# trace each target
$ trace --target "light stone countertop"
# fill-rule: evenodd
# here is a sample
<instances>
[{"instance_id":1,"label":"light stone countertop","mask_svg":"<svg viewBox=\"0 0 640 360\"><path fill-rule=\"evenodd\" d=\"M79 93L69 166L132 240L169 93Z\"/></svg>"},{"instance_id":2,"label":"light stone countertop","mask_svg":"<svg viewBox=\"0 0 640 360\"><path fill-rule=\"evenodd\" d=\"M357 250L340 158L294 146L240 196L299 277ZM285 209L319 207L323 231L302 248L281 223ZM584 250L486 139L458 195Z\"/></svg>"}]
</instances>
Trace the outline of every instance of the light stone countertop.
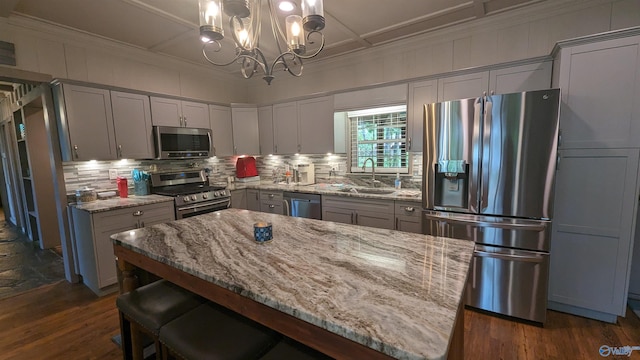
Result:
<instances>
[{"instance_id":1,"label":"light stone countertop","mask_svg":"<svg viewBox=\"0 0 640 360\"><path fill-rule=\"evenodd\" d=\"M226 188L230 190L254 189L263 190L286 191L295 192L348 197L371 199L392 200L421 203L422 199L420 190L414 189L401 189L397 190L389 187L375 188L391 192L387 194L375 194L358 192L359 189L372 189L358 186L354 186L343 184L339 184L321 183L309 185L283 184L274 184L273 182L261 181L259 182L235 183ZM355 191L345 191L345 190L355 189Z\"/></svg>"},{"instance_id":2,"label":"light stone countertop","mask_svg":"<svg viewBox=\"0 0 640 360\"><path fill-rule=\"evenodd\" d=\"M115 243L276 309L396 358L407 359L444 359L453 333L458 308L461 303L474 246L474 242L403 232L235 209L234 208L112 235ZM260 220L273 223L273 240L262 244L256 243L253 238L253 224Z\"/></svg>"},{"instance_id":3,"label":"light stone countertop","mask_svg":"<svg viewBox=\"0 0 640 360\"><path fill-rule=\"evenodd\" d=\"M104 200L99 199L91 202L79 203L74 203L69 205L90 213L94 213L114 210L119 209L165 202L173 202L174 198L173 197L158 195L150 195L140 196L130 195L128 198L122 198L118 197Z\"/></svg>"}]
</instances>

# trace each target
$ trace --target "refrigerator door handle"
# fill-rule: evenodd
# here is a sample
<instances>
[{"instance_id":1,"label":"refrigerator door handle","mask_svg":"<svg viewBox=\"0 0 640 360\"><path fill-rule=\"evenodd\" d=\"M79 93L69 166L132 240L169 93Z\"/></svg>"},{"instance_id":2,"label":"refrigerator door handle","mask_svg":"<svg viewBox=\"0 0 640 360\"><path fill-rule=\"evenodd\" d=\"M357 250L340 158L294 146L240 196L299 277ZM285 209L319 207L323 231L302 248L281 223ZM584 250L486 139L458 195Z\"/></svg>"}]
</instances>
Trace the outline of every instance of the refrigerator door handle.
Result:
<instances>
[{"instance_id":1,"label":"refrigerator door handle","mask_svg":"<svg viewBox=\"0 0 640 360\"><path fill-rule=\"evenodd\" d=\"M545 261L544 257L539 255L530 256L516 255L504 253L494 252L487 252L475 250L473 256L494 258L502 260L524 262L541 263Z\"/></svg>"},{"instance_id":2,"label":"refrigerator door handle","mask_svg":"<svg viewBox=\"0 0 640 360\"><path fill-rule=\"evenodd\" d=\"M474 123L473 136L473 151L472 158L467 160L470 164L470 175L473 179L480 175L481 168L481 154L480 141L479 137L481 132L481 128L482 108L483 98L481 97L475 100L474 105L474 110L473 119ZM469 210L472 212L477 212L480 204L478 200L478 182L474 180L471 180L468 197L469 203Z\"/></svg>"},{"instance_id":3,"label":"refrigerator door handle","mask_svg":"<svg viewBox=\"0 0 640 360\"><path fill-rule=\"evenodd\" d=\"M543 224L508 224L496 222L483 221L477 220L471 220L457 219L449 217L445 217L434 215L424 214L425 218L433 220L446 222L460 224L475 225L479 227L487 227L507 229L516 229L536 231L544 231L547 227Z\"/></svg>"},{"instance_id":4,"label":"refrigerator door handle","mask_svg":"<svg viewBox=\"0 0 640 360\"><path fill-rule=\"evenodd\" d=\"M489 158L490 146L490 139L492 116L492 110L493 104L490 97L485 97L484 119L483 126L482 153L482 163L481 192L480 213L487 208L488 198L489 166L488 161L486 164L484 160Z\"/></svg>"}]
</instances>

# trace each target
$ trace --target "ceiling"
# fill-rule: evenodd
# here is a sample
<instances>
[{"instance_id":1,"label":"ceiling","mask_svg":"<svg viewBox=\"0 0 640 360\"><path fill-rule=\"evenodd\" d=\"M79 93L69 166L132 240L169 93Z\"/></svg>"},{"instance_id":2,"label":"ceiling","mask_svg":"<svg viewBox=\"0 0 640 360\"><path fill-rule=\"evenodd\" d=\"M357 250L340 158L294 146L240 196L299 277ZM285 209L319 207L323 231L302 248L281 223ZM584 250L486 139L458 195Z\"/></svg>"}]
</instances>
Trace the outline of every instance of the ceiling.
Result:
<instances>
[{"instance_id":1,"label":"ceiling","mask_svg":"<svg viewBox=\"0 0 640 360\"><path fill-rule=\"evenodd\" d=\"M0 17L22 16L44 21L134 46L153 52L167 55L194 63L205 64L198 34L198 0L3 0L0 5ZM331 57L375 46L395 40L492 15L541 2L546 0L324 0L326 27L323 32L326 38L326 46L320 57ZM261 47L270 59L275 56L275 42L265 36L271 36L271 29L263 25ZM234 53L228 36L223 41L222 57L227 59ZM231 72L239 70L235 65L224 68ZM263 24L268 21L264 4Z\"/></svg>"}]
</instances>

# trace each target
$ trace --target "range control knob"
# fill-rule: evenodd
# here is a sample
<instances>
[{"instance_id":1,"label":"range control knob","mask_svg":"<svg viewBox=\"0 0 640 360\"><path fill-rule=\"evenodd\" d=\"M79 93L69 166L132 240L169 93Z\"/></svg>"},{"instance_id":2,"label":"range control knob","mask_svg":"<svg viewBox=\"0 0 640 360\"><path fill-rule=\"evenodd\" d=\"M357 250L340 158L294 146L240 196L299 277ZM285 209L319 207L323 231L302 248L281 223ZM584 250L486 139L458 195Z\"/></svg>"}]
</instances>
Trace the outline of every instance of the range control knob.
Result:
<instances>
[{"instance_id":1,"label":"range control knob","mask_svg":"<svg viewBox=\"0 0 640 360\"><path fill-rule=\"evenodd\" d=\"M196 201L194 200L198 200L197 199L196 195L191 195L191 200Z\"/></svg>"},{"instance_id":2,"label":"range control knob","mask_svg":"<svg viewBox=\"0 0 640 360\"><path fill-rule=\"evenodd\" d=\"M188 196L185 196L183 199L184 202L189 202L190 200Z\"/></svg>"},{"instance_id":3,"label":"range control knob","mask_svg":"<svg viewBox=\"0 0 640 360\"><path fill-rule=\"evenodd\" d=\"M208 193L204 193L202 196L203 199L207 199L209 196L209 194Z\"/></svg>"},{"instance_id":4,"label":"range control knob","mask_svg":"<svg viewBox=\"0 0 640 360\"><path fill-rule=\"evenodd\" d=\"M214 193L215 198L216 197L219 196L220 193L217 191L215 192Z\"/></svg>"}]
</instances>

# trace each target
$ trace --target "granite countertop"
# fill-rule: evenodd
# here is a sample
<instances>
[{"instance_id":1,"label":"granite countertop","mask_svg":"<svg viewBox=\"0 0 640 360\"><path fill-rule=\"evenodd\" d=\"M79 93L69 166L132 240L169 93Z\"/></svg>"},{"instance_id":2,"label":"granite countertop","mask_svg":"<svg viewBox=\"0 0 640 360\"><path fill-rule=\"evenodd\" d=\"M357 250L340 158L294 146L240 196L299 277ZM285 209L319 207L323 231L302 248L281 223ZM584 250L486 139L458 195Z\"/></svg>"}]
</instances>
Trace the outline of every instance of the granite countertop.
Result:
<instances>
[{"instance_id":1,"label":"granite countertop","mask_svg":"<svg viewBox=\"0 0 640 360\"><path fill-rule=\"evenodd\" d=\"M108 211L123 208L133 207L142 205L146 205L164 202L173 202L174 198L173 197L158 195L151 195L139 196L131 195L126 198L114 198L103 200L97 200L92 202L80 203L73 203L69 205L91 213Z\"/></svg>"},{"instance_id":2,"label":"granite countertop","mask_svg":"<svg viewBox=\"0 0 640 360\"><path fill-rule=\"evenodd\" d=\"M461 302L474 246L474 242L403 232L235 209L234 208L112 235L115 243L206 280L244 296L396 358L409 359L444 359L453 333L458 309ZM259 220L273 223L273 240L259 245L253 238L253 224Z\"/></svg>"},{"instance_id":3,"label":"granite countertop","mask_svg":"<svg viewBox=\"0 0 640 360\"><path fill-rule=\"evenodd\" d=\"M273 182L261 181L259 182L235 183L228 187L229 190L256 189L263 190L286 191L326 195L331 195L347 197L375 199L404 201L420 203L422 200L421 191L416 189L397 189L386 187L376 188L372 191L385 191L389 192L385 194L357 192L360 189L373 189L357 186L342 184L321 183L309 185L285 184L274 184Z\"/></svg>"}]
</instances>

